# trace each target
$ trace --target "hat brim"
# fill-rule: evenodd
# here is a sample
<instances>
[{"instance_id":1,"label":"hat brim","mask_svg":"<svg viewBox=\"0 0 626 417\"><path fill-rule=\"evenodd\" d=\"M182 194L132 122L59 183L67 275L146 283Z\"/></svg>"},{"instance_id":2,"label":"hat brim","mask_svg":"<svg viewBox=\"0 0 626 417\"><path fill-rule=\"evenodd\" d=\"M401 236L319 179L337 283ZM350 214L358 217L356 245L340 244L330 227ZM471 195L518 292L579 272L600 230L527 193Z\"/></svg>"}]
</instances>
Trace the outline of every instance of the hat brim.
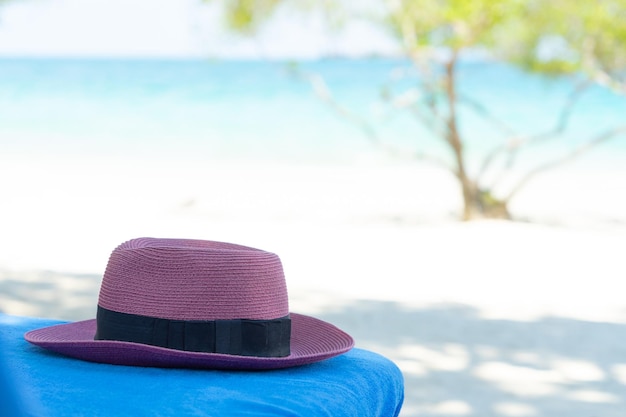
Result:
<instances>
[{"instance_id":1,"label":"hat brim","mask_svg":"<svg viewBox=\"0 0 626 417\"><path fill-rule=\"evenodd\" d=\"M30 343L57 353L86 361L121 365L151 367L254 370L285 368L313 363L345 353L355 345L351 336L331 324L309 316L291 313L292 328L291 335L291 354L285 357L258 357L183 351L130 342L103 340L94 340L96 325L96 319L56 325L27 332L24 337Z\"/></svg>"}]
</instances>

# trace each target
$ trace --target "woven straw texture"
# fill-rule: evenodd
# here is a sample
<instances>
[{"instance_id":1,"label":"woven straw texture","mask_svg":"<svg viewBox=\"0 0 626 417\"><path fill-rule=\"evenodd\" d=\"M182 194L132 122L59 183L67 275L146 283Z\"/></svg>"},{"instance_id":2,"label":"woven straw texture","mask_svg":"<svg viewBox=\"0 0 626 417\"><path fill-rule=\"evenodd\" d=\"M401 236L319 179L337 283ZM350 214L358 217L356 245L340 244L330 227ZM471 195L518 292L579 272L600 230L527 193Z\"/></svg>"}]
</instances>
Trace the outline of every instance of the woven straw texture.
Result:
<instances>
[{"instance_id":1,"label":"woven straw texture","mask_svg":"<svg viewBox=\"0 0 626 417\"><path fill-rule=\"evenodd\" d=\"M111 255L102 282L98 305L111 310L132 314L169 319L186 320L273 319L287 315L289 311L287 291L281 261L277 255L257 249L227 243L195 240L141 238L126 242L116 248Z\"/></svg>"}]
</instances>

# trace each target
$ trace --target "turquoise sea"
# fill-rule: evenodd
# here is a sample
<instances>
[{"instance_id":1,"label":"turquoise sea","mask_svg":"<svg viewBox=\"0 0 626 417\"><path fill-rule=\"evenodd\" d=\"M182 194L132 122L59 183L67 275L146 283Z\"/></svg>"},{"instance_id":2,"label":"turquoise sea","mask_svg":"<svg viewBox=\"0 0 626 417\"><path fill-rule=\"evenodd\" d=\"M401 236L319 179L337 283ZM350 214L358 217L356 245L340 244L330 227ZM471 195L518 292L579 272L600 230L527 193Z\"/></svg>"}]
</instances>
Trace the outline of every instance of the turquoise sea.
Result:
<instances>
[{"instance_id":1,"label":"turquoise sea","mask_svg":"<svg viewBox=\"0 0 626 417\"><path fill-rule=\"evenodd\" d=\"M161 157L197 158L209 160L253 159L297 162L342 163L381 153L356 124L348 121L315 95L309 83L293 75L293 64L281 62L185 60L14 59L0 59L0 150L5 155L33 155ZM323 78L337 103L351 111L352 117L371 126L383 141L407 150L418 149L441 152L441 143L407 111L396 109L380 95L383 86L399 94L415 84L406 61L392 59L332 60L297 63L300 70ZM521 135L540 133L554 125L559 111L575 84L571 79L554 79L528 74L499 62L465 62L459 69L459 85L462 95L480 103L497 119ZM626 123L626 98L597 87L589 90L574 108L568 130L562 138L553 141L536 155L565 150L612 127ZM462 115L462 132L468 140L468 152L478 156L505 137L492 124L465 106ZM621 137L603 146L595 155L611 155L626 159L626 137Z\"/></svg>"}]
</instances>

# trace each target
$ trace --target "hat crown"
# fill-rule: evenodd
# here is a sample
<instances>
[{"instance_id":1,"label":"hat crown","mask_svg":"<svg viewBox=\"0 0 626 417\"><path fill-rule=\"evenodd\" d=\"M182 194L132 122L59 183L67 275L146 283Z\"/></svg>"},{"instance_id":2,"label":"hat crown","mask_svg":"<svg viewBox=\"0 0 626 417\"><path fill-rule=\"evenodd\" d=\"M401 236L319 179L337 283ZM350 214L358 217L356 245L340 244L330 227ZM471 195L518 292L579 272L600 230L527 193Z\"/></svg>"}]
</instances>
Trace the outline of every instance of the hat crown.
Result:
<instances>
[{"instance_id":1,"label":"hat crown","mask_svg":"<svg viewBox=\"0 0 626 417\"><path fill-rule=\"evenodd\" d=\"M240 245L202 240L141 238L128 241L120 245L112 252L103 277L98 304L107 309L124 313L175 320L223 320L240 319L267 320L283 317L289 314L287 290L281 261L276 254Z\"/></svg>"}]
</instances>

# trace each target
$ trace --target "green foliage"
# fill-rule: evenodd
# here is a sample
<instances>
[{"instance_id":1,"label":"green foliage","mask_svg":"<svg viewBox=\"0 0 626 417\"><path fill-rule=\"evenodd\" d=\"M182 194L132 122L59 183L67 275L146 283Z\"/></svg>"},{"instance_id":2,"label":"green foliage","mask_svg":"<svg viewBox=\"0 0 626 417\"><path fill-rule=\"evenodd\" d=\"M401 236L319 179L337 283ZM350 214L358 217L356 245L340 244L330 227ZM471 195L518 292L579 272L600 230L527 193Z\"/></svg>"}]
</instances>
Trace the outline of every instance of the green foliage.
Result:
<instances>
[{"instance_id":1,"label":"green foliage","mask_svg":"<svg viewBox=\"0 0 626 417\"><path fill-rule=\"evenodd\" d=\"M589 75L600 72L612 78L623 80L626 66L626 0L607 0L583 1L561 0L390 0L380 1L387 6L380 19L371 21L382 22L396 37L410 56L417 56L424 51L440 48L461 52L465 50L480 49L486 50L496 57L509 61L531 71L559 75L583 71ZM226 23L233 30L240 33L252 33L260 26L282 5L308 14L317 9L332 20L348 21L350 13L348 2L336 0L311 1L307 0L224 0L219 2L224 8Z\"/></svg>"},{"instance_id":2,"label":"green foliage","mask_svg":"<svg viewBox=\"0 0 626 417\"><path fill-rule=\"evenodd\" d=\"M437 0L427 1L401 0L393 3L393 7L389 11L388 22L395 34L404 41L405 47L412 49L426 46L447 47L457 51L468 47L487 46L493 43L496 39L492 36L492 32L518 14L522 4L521 0Z\"/></svg>"},{"instance_id":3,"label":"green foliage","mask_svg":"<svg viewBox=\"0 0 626 417\"><path fill-rule=\"evenodd\" d=\"M599 0L591 2L576 2L569 0L529 0L522 11L517 26L525 25L529 28L518 37L518 48L512 48L502 55L526 68L535 71L560 74L583 71L592 78L601 72L613 77L619 77L626 68L626 0Z\"/></svg>"},{"instance_id":4,"label":"green foliage","mask_svg":"<svg viewBox=\"0 0 626 417\"><path fill-rule=\"evenodd\" d=\"M343 23L347 20L347 11L340 7L337 0L291 0L287 1L283 0L201 0L206 3L214 3L222 7L223 12L226 25L229 29L236 33L247 35L253 34L257 29L267 22L278 9L282 6L291 10L304 13L320 11L327 19L331 27L335 28Z\"/></svg>"},{"instance_id":5,"label":"green foliage","mask_svg":"<svg viewBox=\"0 0 626 417\"><path fill-rule=\"evenodd\" d=\"M243 33L250 33L257 29L258 25L270 16L275 10L281 1L279 0L226 0L222 2L225 9L225 17L228 27L235 31ZM208 2L212 0L204 0Z\"/></svg>"}]
</instances>

